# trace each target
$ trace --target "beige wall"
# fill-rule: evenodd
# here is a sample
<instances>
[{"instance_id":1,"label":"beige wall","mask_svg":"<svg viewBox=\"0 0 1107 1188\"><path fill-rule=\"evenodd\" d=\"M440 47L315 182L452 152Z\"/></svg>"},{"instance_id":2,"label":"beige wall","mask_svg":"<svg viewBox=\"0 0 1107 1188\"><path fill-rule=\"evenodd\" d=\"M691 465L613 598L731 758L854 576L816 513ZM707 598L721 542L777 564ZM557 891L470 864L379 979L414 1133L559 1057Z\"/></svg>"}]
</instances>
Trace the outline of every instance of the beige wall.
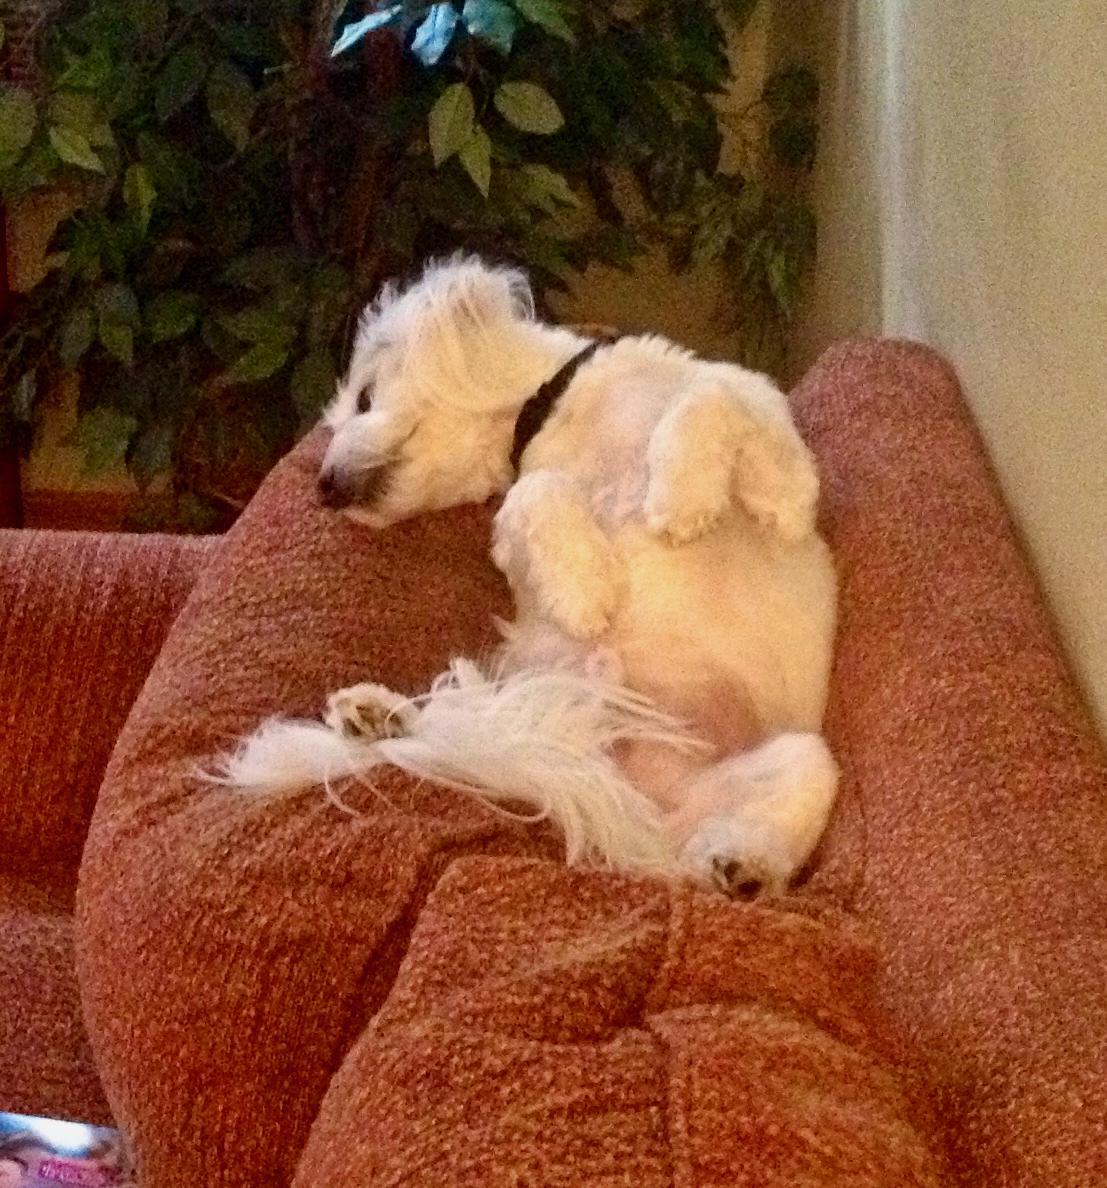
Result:
<instances>
[{"instance_id":1,"label":"beige wall","mask_svg":"<svg viewBox=\"0 0 1107 1188\"><path fill-rule=\"evenodd\" d=\"M909 335L937 346L957 368L1070 656L1105 737L1107 726L1107 10L1101 0L1071 0L1065 5L999 0L828 0L818 20L826 83L823 150L819 173L820 268L804 340L808 357L832 338L859 331Z\"/></svg>"}]
</instances>

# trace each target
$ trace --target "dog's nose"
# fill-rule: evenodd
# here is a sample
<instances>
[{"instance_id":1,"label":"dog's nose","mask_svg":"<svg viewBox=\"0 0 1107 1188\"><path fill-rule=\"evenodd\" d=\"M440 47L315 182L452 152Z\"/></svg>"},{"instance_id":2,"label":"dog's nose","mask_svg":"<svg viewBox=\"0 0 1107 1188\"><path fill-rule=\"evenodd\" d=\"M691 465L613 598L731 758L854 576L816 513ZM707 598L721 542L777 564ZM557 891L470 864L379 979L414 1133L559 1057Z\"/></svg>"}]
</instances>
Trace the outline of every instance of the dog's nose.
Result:
<instances>
[{"instance_id":1,"label":"dog's nose","mask_svg":"<svg viewBox=\"0 0 1107 1188\"><path fill-rule=\"evenodd\" d=\"M317 482L317 488L320 501L323 506L336 510L340 510L350 505L352 501L352 493L336 476L333 471L328 470L320 473Z\"/></svg>"},{"instance_id":2,"label":"dog's nose","mask_svg":"<svg viewBox=\"0 0 1107 1188\"><path fill-rule=\"evenodd\" d=\"M317 485L320 502L326 507L336 510L341 510L356 504L360 507L371 507L383 497L395 468L389 463L383 463L360 469L349 469L339 466L327 466L318 474Z\"/></svg>"}]
</instances>

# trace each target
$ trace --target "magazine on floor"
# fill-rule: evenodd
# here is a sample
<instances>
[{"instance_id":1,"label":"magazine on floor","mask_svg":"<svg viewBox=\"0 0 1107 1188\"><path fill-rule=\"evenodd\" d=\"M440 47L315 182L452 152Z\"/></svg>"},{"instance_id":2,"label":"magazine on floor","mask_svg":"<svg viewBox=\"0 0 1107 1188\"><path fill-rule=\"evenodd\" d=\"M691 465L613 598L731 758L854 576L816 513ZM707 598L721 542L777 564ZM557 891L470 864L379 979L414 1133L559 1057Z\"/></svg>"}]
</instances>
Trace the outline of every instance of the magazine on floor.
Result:
<instances>
[{"instance_id":1,"label":"magazine on floor","mask_svg":"<svg viewBox=\"0 0 1107 1188\"><path fill-rule=\"evenodd\" d=\"M72 1121L0 1112L0 1188L56 1188L60 1185L75 1185L90 1188L130 1188L135 1183L128 1166L121 1135L116 1130Z\"/></svg>"}]
</instances>

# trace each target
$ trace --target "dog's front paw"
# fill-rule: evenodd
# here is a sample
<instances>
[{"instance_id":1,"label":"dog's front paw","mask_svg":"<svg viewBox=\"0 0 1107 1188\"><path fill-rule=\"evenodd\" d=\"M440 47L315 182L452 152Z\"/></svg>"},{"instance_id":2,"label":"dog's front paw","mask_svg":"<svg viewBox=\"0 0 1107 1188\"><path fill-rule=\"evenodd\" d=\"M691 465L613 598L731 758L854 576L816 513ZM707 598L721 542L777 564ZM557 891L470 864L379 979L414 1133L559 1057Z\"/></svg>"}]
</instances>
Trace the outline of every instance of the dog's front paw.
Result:
<instances>
[{"instance_id":1,"label":"dog's front paw","mask_svg":"<svg viewBox=\"0 0 1107 1188\"><path fill-rule=\"evenodd\" d=\"M586 642L598 640L608 630L619 603L618 575L614 567L603 562L593 569L566 573L559 583L548 582L543 589L544 610L571 638Z\"/></svg>"},{"instance_id":2,"label":"dog's front paw","mask_svg":"<svg viewBox=\"0 0 1107 1188\"><path fill-rule=\"evenodd\" d=\"M718 527L727 509L725 501L721 506L666 506L659 500L647 501L645 509L647 528L651 534L674 546L684 545L708 535Z\"/></svg>"},{"instance_id":3,"label":"dog's front paw","mask_svg":"<svg viewBox=\"0 0 1107 1188\"><path fill-rule=\"evenodd\" d=\"M698 881L714 887L731 897L749 900L764 895L782 894L794 873L759 828L739 819L724 817L713 817L704 822L684 847L681 856L681 865L686 872Z\"/></svg>"},{"instance_id":4,"label":"dog's front paw","mask_svg":"<svg viewBox=\"0 0 1107 1188\"><path fill-rule=\"evenodd\" d=\"M750 450L743 470L739 472L739 490L742 503L757 522L787 542L797 542L809 537L815 530L817 504L819 492L819 478L813 462L805 450L798 448L791 450L778 445L777 449Z\"/></svg>"},{"instance_id":5,"label":"dog's front paw","mask_svg":"<svg viewBox=\"0 0 1107 1188\"><path fill-rule=\"evenodd\" d=\"M694 460L675 452L673 457L655 458L643 508L648 532L674 546L684 545L707 535L715 530L729 511L731 499L729 461L721 456L713 455Z\"/></svg>"},{"instance_id":6,"label":"dog's front paw","mask_svg":"<svg viewBox=\"0 0 1107 1188\"><path fill-rule=\"evenodd\" d=\"M335 731L348 737L372 741L380 739L400 737L410 732L419 712L410 700L380 684L363 683L334 692L328 699L324 722Z\"/></svg>"}]
</instances>

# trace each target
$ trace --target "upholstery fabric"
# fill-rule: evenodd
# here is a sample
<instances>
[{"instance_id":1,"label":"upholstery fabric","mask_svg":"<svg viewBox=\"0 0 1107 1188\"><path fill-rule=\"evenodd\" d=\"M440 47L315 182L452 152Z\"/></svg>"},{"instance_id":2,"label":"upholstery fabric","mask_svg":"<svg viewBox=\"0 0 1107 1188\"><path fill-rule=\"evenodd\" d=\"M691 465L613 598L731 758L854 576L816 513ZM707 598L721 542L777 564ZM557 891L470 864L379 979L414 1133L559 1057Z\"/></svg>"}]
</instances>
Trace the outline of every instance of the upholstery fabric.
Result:
<instances>
[{"instance_id":1,"label":"upholstery fabric","mask_svg":"<svg viewBox=\"0 0 1107 1188\"><path fill-rule=\"evenodd\" d=\"M6 827L0 870L0 1062L4 1075L0 1109L106 1123L111 1120L84 1031L74 967L72 911L78 863L102 772L120 728L175 615L212 547L212 541L163 536L134 537L40 531L0 531L0 776Z\"/></svg>"},{"instance_id":2,"label":"upholstery fabric","mask_svg":"<svg viewBox=\"0 0 1107 1188\"><path fill-rule=\"evenodd\" d=\"M272 712L318 713L328 690L367 677L416 692L456 653L475 654L491 642L490 614L508 612L507 592L486 559L489 509L463 508L374 534L316 508L311 489L322 441L312 437L279 466L201 576L121 734L96 809L78 892L78 969L90 1030L109 1101L137 1147L146 1188L279 1184L424 1182L420 1152L461 1182L478 1167L449 1154L451 1112L484 1098L487 1141L548 1119L554 1160L600 1158L608 1138L557 1123L558 1102L582 1124L597 1110L616 1150L635 1149L643 1183L742 1183L744 1151L754 1149L762 1176L784 1174L750 1118L792 1130L796 1116L757 1086L766 1079L823 1120L828 1083L893 1136L883 1162L847 1182L878 1184L889 1166L906 1178L932 1176L908 1127L922 1098L934 1102L957 1184L1089 1188L1106 1182L1103 984L1105 795L1103 759L1081 714L953 377L936 355L906 343L853 343L829 353L796 392L800 422L824 465L826 525L841 566L844 604L828 731L845 773L842 804L805 890L775 910L749 909L608 875L564 872L550 833L520 826L458 794L391 774L348 796L361 814L349 815L319 792L280 803L248 801L200 779L198 765ZM796 974L775 988L737 954L751 920L802 918L819 923L818 962L798 943L779 966ZM873 1004L852 928L832 921L831 904L852 913L876 938ZM822 987L822 1008L850 1016L849 1041L795 1000L806 979ZM544 938L554 938L547 985L526 973ZM501 1183L542 1182L498 1150ZM884 1021L909 1044L902 1059L878 1040ZM810 1071L807 1097L787 1087L800 1065ZM502 1098L529 1069L531 1095ZM898 1073L913 1105L898 1098L888 1073ZM773 1045L786 1032L797 1069ZM737 1086L725 1110L720 1085Z\"/></svg>"},{"instance_id":3,"label":"upholstery fabric","mask_svg":"<svg viewBox=\"0 0 1107 1188\"><path fill-rule=\"evenodd\" d=\"M471 857L452 864L420 914L394 988L372 1025L359 1037L332 1081L294 1182L297 1188L415 1183L440 1186L633 1184L637 1188L688 1185L763 1188L937 1185L936 1167L913 1126L882 1036L870 1023L872 953L841 916L730 903L719 895L542 863Z\"/></svg>"},{"instance_id":4,"label":"upholstery fabric","mask_svg":"<svg viewBox=\"0 0 1107 1188\"><path fill-rule=\"evenodd\" d=\"M841 617L828 730L847 777L838 814L814 885L837 891L873 928L881 954L879 990L882 1003L913 1044L932 1090L960 1184L1094 1188L1107 1180L1107 762L1074 687L953 374L933 353L913 344L861 342L832 347L793 394L798 416L823 465L826 524L841 568Z\"/></svg>"},{"instance_id":5,"label":"upholstery fabric","mask_svg":"<svg viewBox=\"0 0 1107 1188\"><path fill-rule=\"evenodd\" d=\"M109 1100L138 1153L144 1187L284 1184L291 1180L327 1089L387 1001L425 900L445 872L464 855L557 859L559 846L547 831L525 827L465 796L391 772L370 788L343 793L362 813L351 817L319 792L282 802L256 801L203 781L197 767L273 712L318 713L329 690L368 676L408 692L424 688L454 654L479 655L493 640L491 613L509 613L509 594L487 558L490 508L464 508L372 533L315 505L313 487L323 439L315 436L280 465L206 568L176 624L116 746L99 800L80 879L78 962L89 1026ZM687 1006L705 1012L748 991L724 975L723 987ZM650 1067L647 1097L660 1085L657 1058L623 1072L626 1089ZM616 882L615 928L633 927L633 893L624 904ZM562 926L556 909L527 924L528 939ZM812 1062L833 1078L834 1053L814 1046ZM721 1077L743 1046L735 1031L721 1060ZM717 938L701 933L702 963L710 964ZM686 1040L695 1054L712 1045L702 1035ZM887 1112L884 1087L876 1087L873 1109ZM515 867L499 875L508 895Z\"/></svg>"},{"instance_id":6,"label":"upholstery fabric","mask_svg":"<svg viewBox=\"0 0 1107 1188\"><path fill-rule=\"evenodd\" d=\"M202 780L199 768L272 713L319 714L329 690L370 677L411 693L426 687L454 653L478 654L494 640L492 613L510 613L509 593L486 557L491 512L484 508L459 509L374 534L316 505L314 484L323 438L315 435L278 467L223 542L176 623L117 744L101 792L82 868L78 900L78 963L88 1021L109 1101L139 1153L144 1187L287 1184L329 1081L346 1051L386 997L422 900L454 856L468 852L555 853L550 841L459 795L393 774L348 799L363 813L352 817L317 792L286 802L255 802Z\"/></svg>"},{"instance_id":7,"label":"upholstery fabric","mask_svg":"<svg viewBox=\"0 0 1107 1188\"><path fill-rule=\"evenodd\" d=\"M76 1119L99 1125L111 1125L111 1114L102 1090L83 1023L74 966L72 892L64 882L52 887L45 882L0 871L0 970L0 1067L5 1071L0 1088L0 1108L8 1112Z\"/></svg>"},{"instance_id":8,"label":"upholstery fabric","mask_svg":"<svg viewBox=\"0 0 1107 1188\"><path fill-rule=\"evenodd\" d=\"M0 530L0 777L9 832L0 868L26 873L40 867L68 866L72 887L101 776L117 736L178 608L183 604L213 544L209 538L110 535L94 533Z\"/></svg>"}]
</instances>

